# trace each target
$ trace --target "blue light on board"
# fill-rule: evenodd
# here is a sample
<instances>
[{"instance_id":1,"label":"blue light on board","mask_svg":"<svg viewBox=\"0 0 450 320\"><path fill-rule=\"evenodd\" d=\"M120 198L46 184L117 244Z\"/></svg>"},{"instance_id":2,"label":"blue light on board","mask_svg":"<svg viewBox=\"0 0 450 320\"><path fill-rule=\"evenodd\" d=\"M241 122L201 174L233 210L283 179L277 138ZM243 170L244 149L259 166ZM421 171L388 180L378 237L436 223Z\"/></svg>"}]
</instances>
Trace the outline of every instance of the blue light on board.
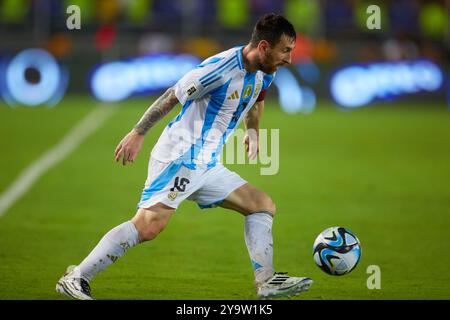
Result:
<instances>
[{"instance_id":1,"label":"blue light on board","mask_svg":"<svg viewBox=\"0 0 450 320\"><path fill-rule=\"evenodd\" d=\"M52 55L43 49L26 49L18 54L10 61L6 65L4 71L4 83L1 92L4 99L9 105L21 104L29 106L36 106L42 104L55 105L62 97L67 87L68 81L67 71L60 67ZM34 69L39 76L35 83L28 81L25 76L27 69Z\"/></svg>"},{"instance_id":2,"label":"blue light on board","mask_svg":"<svg viewBox=\"0 0 450 320\"><path fill-rule=\"evenodd\" d=\"M377 99L386 99L395 96L420 92L432 92L440 89L443 83L443 74L439 67L427 60L386 63L375 63L364 66L360 65L355 65L343 68L334 73L331 79L330 88L331 94L336 103L344 107L351 108L359 107L367 104Z\"/></svg>"},{"instance_id":3,"label":"blue light on board","mask_svg":"<svg viewBox=\"0 0 450 320\"><path fill-rule=\"evenodd\" d=\"M288 113L292 113L303 112L308 113L314 110L316 103L316 97L314 93L310 88L301 86L294 75L286 68L282 68L278 70L274 79L274 83L278 89L279 95L279 102L282 110Z\"/></svg>"},{"instance_id":4,"label":"blue light on board","mask_svg":"<svg viewBox=\"0 0 450 320\"><path fill-rule=\"evenodd\" d=\"M152 55L124 61L117 61L103 64L97 67L92 74L90 81L91 90L95 97L99 100L107 102L120 101L137 94L147 93L149 94L166 88L176 83L181 77L200 63L199 59L190 55Z\"/></svg>"},{"instance_id":5,"label":"blue light on board","mask_svg":"<svg viewBox=\"0 0 450 320\"><path fill-rule=\"evenodd\" d=\"M315 63L311 62L307 62L305 63L297 64L296 67L300 75L307 83L314 84L319 82L320 78L320 73L319 69Z\"/></svg>"},{"instance_id":6,"label":"blue light on board","mask_svg":"<svg viewBox=\"0 0 450 320\"><path fill-rule=\"evenodd\" d=\"M449 110L450 108L450 73L448 76L447 87L448 85L447 90L447 102Z\"/></svg>"}]
</instances>

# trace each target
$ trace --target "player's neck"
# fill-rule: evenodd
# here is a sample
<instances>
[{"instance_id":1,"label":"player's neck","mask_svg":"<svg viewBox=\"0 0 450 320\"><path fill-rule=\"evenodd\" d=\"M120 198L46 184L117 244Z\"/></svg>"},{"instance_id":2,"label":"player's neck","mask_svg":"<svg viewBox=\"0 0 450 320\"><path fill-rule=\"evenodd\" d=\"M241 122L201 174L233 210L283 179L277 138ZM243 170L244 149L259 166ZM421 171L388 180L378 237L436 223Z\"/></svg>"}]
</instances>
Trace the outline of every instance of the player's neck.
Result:
<instances>
[{"instance_id":1,"label":"player's neck","mask_svg":"<svg viewBox=\"0 0 450 320\"><path fill-rule=\"evenodd\" d=\"M258 70L258 66L257 59L256 51L252 48L250 44L248 44L243 48L242 52L244 67L247 72L254 72Z\"/></svg>"}]
</instances>

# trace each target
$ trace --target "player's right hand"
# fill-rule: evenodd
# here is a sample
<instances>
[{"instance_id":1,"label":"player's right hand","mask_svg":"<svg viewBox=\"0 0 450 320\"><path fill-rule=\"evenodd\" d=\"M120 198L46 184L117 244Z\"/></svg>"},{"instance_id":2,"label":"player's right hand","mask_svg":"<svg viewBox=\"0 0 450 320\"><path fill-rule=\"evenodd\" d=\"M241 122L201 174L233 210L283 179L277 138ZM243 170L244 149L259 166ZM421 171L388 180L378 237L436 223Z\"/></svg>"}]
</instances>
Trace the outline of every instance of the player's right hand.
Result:
<instances>
[{"instance_id":1,"label":"player's right hand","mask_svg":"<svg viewBox=\"0 0 450 320\"><path fill-rule=\"evenodd\" d=\"M114 154L116 162L120 161L122 157L122 163L124 166L128 162L133 162L135 159L141 148L142 144L144 140L144 136L139 134L135 129L131 130L120 142L116 148Z\"/></svg>"}]
</instances>

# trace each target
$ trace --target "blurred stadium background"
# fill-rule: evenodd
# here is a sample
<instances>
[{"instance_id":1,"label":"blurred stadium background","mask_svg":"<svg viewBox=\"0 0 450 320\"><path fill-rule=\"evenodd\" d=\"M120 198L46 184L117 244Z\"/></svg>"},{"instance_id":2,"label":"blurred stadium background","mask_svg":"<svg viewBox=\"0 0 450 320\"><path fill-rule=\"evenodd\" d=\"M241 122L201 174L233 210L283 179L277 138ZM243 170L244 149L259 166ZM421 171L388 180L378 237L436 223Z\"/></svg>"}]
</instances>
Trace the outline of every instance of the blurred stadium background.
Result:
<instances>
[{"instance_id":1,"label":"blurred stadium background","mask_svg":"<svg viewBox=\"0 0 450 320\"><path fill-rule=\"evenodd\" d=\"M307 299L450 299L450 258L446 253L450 238L450 23L450 1L264 0L71 0L0 0L0 168L0 299L60 299L53 287L66 266L84 258L105 232L133 215L146 175L148 154L165 125L179 112L178 108L150 131L141 154L133 165L123 168L113 162L114 147L160 93L205 58L233 46L247 43L256 19L267 12L283 13L299 31L292 65L279 71L268 94L262 128L280 128L280 168L276 176L260 176L260 165L228 165L247 180L269 193L277 205L278 212L274 228L276 268L311 277L316 281L311 291L302 296ZM183 203L168 227L157 240L134 249L93 281L93 296L102 299L255 299L250 263L244 243L242 217L222 209L200 211L192 202ZM362 261L353 273L339 278L326 275L314 265L311 252L314 239L325 228L338 225L354 230L362 242ZM368 290L366 269L373 264L381 268L381 289ZM381 29L367 29L368 5L378 5L381 10ZM68 30L67 21L73 13L65 11L71 4L80 7L81 29Z\"/></svg>"}]
</instances>

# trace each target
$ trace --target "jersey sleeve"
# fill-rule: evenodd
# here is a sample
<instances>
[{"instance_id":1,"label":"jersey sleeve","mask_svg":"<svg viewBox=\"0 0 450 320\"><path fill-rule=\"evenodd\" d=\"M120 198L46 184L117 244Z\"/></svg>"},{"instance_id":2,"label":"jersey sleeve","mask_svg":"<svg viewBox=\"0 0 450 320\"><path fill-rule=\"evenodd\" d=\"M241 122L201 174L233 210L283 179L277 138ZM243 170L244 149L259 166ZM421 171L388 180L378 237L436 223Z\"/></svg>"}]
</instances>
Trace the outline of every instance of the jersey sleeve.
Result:
<instances>
[{"instance_id":1,"label":"jersey sleeve","mask_svg":"<svg viewBox=\"0 0 450 320\"><path fill-rule=\"evenodd\" d=\"M265 74L263 78L263 83L262 90L267 90L270 86L272 83L275 76L275 72L274 74Z\"/></svg>"},{"instance_id":2,"label":"jersey sleeve","mask_svg":"<svg viewBox=\"0 0 450 320\"><path fill-rule=\"evenodd\" d=\"M273 81L275 74L265 74L263 78L263 83L261 91L256 101L257 102L263 101L266 95L267 89L269 88Z\"/></svg>"},{"instance_id":3,"label":"jersey sleeve","mask_svg":"<svg viewBox=\"0 0 450 320\"><path fill-rule=\"evenodd\" d=\"M211 59L210 58L196 68L190 71L186 74L175 84L174 88L175 94L181 104L184 104L191 100L199 99L208 94L208 93L222 84L224 80L223 73L231 67L234 63L232 59L218 58Z\"/></svg>"}]
</instances>

